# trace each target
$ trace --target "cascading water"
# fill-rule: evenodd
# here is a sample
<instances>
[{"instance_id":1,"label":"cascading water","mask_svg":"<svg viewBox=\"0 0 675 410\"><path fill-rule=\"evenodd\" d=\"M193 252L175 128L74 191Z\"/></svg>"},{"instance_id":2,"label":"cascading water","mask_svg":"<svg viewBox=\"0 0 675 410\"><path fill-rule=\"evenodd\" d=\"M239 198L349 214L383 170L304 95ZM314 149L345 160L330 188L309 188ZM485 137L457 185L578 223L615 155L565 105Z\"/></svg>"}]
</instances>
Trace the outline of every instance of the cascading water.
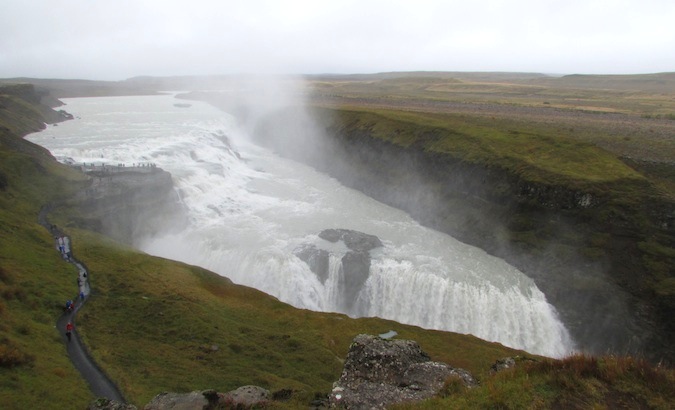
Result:
<instances>
[{"instance_id":1,"label":"cascading water","mask_svg":"<svg viewBox=\"0 0 675 410\"><path fill-rule=\"evenodd\" d=\"M184 231L136 238L136 246L149 253L201 266L228 277L237 283L257 288L297 307L321 311L339 311L355 316L377 316L428 328L467 333L542 355L559 357L572 352L572 343L566 330L541 292L528 277L503 261L445 235L421 226L404 213L373 200L304 165L282 158L250 142L231 117L203 103L193 103L191 107L175 107L173 96L66 99L67 110L77 118L27 138L48 148L57 158L89 163L126 164L151 162L171 173L176 187L188 213L189 223ZM318 233L330 228L346 229L377 236L383 244L368 252L370 266L367 276L350 297L350 308L345 308L343 256L349 251L342 241L331 242L321 238ZM329 254L325 278L320 278L296 252L309 244Z\"/></svg>"}]
</instances>

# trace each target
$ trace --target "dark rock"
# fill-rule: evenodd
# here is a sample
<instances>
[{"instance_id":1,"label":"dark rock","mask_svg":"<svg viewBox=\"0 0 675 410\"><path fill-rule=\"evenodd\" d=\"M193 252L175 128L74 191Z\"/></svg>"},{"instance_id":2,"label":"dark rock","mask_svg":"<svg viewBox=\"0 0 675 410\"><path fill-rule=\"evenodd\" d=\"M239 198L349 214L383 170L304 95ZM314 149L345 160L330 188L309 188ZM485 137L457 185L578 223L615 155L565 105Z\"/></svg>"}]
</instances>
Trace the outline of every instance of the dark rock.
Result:
<instances>
[{"instance_id":1,"label":"dark rock","mask_svg":"<svg viewBox=\"0 0 675 410\"><path fill-rule=\"evenodd\" d=\"M349 249L359 252L367 252L374 248L383 246L380 240L377 236L375 236L352 230L344 229L326 229L319 234L319 237L330 242L335 242L342 240Z\"/></svg>"},{"instance_id":2,"label":"dark rock","mask_svg":"<svg viewBox=\"0 0 675 410\"><path fill-rule=\"evenodd\" d=\"M347 314L361 314L355 310L356 298L369 276L371 261L369 251L382 245L380 239L376 236L348 229L326 229L319 233L320 238L333 243L343 241L349 251L342 255L341 264L341 278L338 284L340 296L339 309ZM312 271L316 274L324 285L328 278L329 271L330 252L319 248L313 244L306 244L294 251L294 254L307 263Z\"/></svg>"},{"instance_id":3,"label":"dark rock","mask_svg":"<svg viewBox=\"0 0 675 410\"><path fill-rule=\"evenodd\" d=\"M368 278L371 264L370 256L367 252L359 251L350 251L345 254L342 259L342 266L344 282L342 292L344 300L344 308L346 312L352 312L356 296Z\"/></svg>"},{"instance_id":4,"label":"dark rock","mask_svg":"<svg viewBox=\"0 0 675 410\"><path fill-rule=\"evenodd\" d=\"M433 362L416 342L408 340L384 340L375 336L365 335L358 335L350 347L341 377L336 383L329 398L331 405L349 408L383 408L397 403L423 400L434 396L439 392L448 378L454 376L459 377L465 386L472 387L477 385L475 379L465 370L453 368L445 363Z\"/></svg>"},{"instance_id":5,"label":"dark rock","mask_svg":"<svg viewBox=\"0 0 675 410\"><path fill-rule=\"evenodd\" d=\"M309 265L310 270L318 276L322 283L324 283L328 277L329 259L329 252L325 250L319 249L315 246L311 244L308 244L294 251L294 254Z\"/></svg>"}]
</instances>

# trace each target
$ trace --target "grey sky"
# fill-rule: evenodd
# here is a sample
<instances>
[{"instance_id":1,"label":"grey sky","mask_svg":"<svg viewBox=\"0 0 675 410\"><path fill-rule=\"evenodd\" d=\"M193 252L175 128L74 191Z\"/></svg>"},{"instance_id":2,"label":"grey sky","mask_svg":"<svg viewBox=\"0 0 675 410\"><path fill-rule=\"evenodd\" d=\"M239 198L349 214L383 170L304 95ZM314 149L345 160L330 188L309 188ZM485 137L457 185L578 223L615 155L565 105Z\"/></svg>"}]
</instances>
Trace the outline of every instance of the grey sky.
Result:
<instances>
[{"instance_id":1,"label":"grey sky","mask_svg":"<svg viewBox=\"0 0 675 410\"><path fill-rule=\"evenodd\" d=\"M559 73L605 73L612 74L675 71L675 0L418 0L414 1L344 0L339 1L301 0L220 0L2 0L0 4L0 78L23 76L50 78L75 78L119 80L138 75L179 75L245 73L367 73L387 71L513 71Z\"/></svg>"}]
</instances>

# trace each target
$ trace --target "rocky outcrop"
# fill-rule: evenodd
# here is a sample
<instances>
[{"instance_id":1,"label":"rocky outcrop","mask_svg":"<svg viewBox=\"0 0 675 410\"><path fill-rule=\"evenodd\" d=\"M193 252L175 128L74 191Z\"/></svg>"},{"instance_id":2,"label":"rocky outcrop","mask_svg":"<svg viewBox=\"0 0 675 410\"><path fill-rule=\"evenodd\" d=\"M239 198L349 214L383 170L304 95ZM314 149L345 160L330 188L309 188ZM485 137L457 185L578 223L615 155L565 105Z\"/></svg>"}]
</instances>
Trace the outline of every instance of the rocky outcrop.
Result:
<instances>
[{"instance_id":1,"label":"rocky outcrop","mask_svg":"<svg viewBox=\"0 0 675 410\"><path fill-rule=\"evenodd\" d=\"M226 407L224 408L250 408L258 406L264 406L270 399L270 391L258 386L247 385L249 386L243 386L237 389L224 394L220 399L220 403Z\"/></svg>"},{"instance_id":2,"label":"rocky outcrop","mask_svg":"<svg viewBox=\"0 0 675 410\"><path fill-rule=\"evenodd\" d=\"M318 248L313 244L305 244L294 251L295 255L306 263L307 263L311 271L317 275L322 284L325 284L329 274L329 262L330 254L327 250Z\"/></svg>"},{"instance_id":3,"label":"rocky outcrop","mask_svg":"<svg viewBox=\"0 0 675 410\"><path fill-rule=\"evenodd\" d=\"M454 377L460 379L462 384L468 387L474 387L478 384L470 373L462 369L454 368L447 364L432 361L416 342L408 340L386 340L370 335L358 335L351 344L340 379L335 383L329 399L332 406L356 409L380 409L398 403L424 400L434 396L441 390L447 380Z\"/></svg>"},{"instance_id":4,"label":"rocky outcrop","mask_svg":"<svg viewBox=\"0 0 675 410\"><path fill-rule=\"evenodd\" d=\"M78 206L83 219L77 221L79 225L105 234L126 243L133 244L136 239L166 229L180 229L186 221L184 212L174 188L171 174L159 168L150 167L142 168L132 168L109 166L88 173L91 177L91 185L83 191L78 199Z\"/></svg>"},{"instance_id":5,"label":"rocky outcrop","mask_svg":"<svg viewBox=\"0 0 675 410\"><path fill-rule=\"evenodd\" d=\"M383 246L381 240L375 236L352 230L344 229L326 229L319 233L320 238L332 243L343 242L348 251L341 255L334 255L341 259L340 272L338 286L341 299L340 307L343 312L350 314L358 314L354 307L356 298L369 276L371 261L370 250ZM308 264L310 268L324 284L329 276L331 251L319 248L316 244L305 244L294 251L295 255Z\"/></svg>"}]
</instances>

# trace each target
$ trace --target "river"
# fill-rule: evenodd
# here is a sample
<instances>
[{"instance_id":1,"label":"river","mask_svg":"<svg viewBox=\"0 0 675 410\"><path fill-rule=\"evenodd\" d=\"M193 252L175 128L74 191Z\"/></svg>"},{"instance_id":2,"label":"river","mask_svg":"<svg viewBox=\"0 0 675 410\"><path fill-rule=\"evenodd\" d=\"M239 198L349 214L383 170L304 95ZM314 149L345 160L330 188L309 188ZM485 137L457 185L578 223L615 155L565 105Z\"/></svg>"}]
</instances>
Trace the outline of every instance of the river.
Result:
<instances>
[{"instance_id":1,"label":"river","mask_svg":"<svg viewBox=\"0 0 675 410\"><path fill-rule=\"evenodd\" d=\"M154 96L108 97L64 99L66 110L76 118L31 135L27 139L45 147L59 160L114 165L153 164L171 173L178 194L187 212L189 222L181 232L171 231L171 220L166 220L167 232L135 238L135 246L147 253L201 266L227 277L236 283L257 288L294 306L319 311L341 312L354 316L375 316L428 328L464 333L545 356L562 357L574 351L574 344L553 308L531 279L502 260L419 224L403 212L380 203L307 166L278 156L266 149L254 144L231 116L205 103L192 101L189 106L175 106L180 102L171 95ZM318 233L327 228L349 229L377 236L384 246L370 250L371 264L368 279L353 299L355 303L351 311L344 311L336 294L341 277L340 257L347 249L319 238ZM328 279L323 282L293 252L307 244L332 252Z\"/></svg>"}]
</instances>

